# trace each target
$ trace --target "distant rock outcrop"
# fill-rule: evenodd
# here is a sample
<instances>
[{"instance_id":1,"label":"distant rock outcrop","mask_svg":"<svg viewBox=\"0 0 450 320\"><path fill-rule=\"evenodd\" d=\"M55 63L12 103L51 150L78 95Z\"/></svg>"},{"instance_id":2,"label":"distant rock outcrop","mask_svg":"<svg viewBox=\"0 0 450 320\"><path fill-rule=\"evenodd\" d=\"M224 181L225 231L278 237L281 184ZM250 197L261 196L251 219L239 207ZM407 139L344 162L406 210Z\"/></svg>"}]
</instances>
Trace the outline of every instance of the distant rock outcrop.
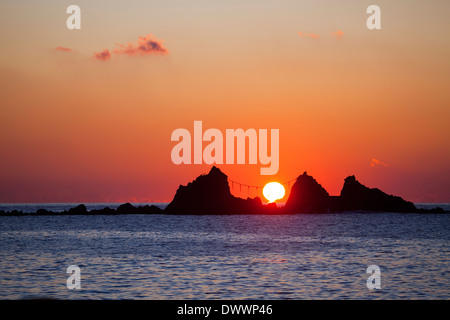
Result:
<instances>
[{"instance_id":1,"label":"distant rock outcrop","mask_svg":"<svg viewBox=\"0 0 450 320\"><path fill-rule=\"evenodd\" d=\"M96 214L159 214L163 212L164 211L160 208L154 205L148 206L148 205L136 207L129 203L125 203L125 204L120 205L116 210L108 208L106 208L98 210L91 210L91 213Z\"/></svg>"},{"instance_id":2,"label":"distant rock outcrop","mask_svg":"<svg viewBox=\"0 0 450 320\"><path fill-rule=\"evenodd\" d=\"M290 194L283 211L290 213L323 213L328 211L329 207L329 193L312 177L305 172L298 177L291 190Z\"/></svg>"},{"instance_id":3,"label":"distant rock outcrop","mask_svg":"<svg viewBox=\"0 0 450 320\"><path fill-rule=\"evenodd\" d=\"M387 194L376 188L369 188L363 185L358 181L356 180L355 176L348 176L345 180L336 208L333 208L333 211L373 211L396 212L416 212L417 210L413 203L404 200L400 197Z\"/></svg>"},{"instance_id":4,"label":"distant rock outcrop","mask_svg":"<svg viewBox=\"0 0 450 320\"><path fill-rule=\"evenodd\" d=\"M253 199L243 199L235 197L231 194L228 182L228 177L214 165L208 174L199 176L192 182L185 186L180 185L171 203L166 207L165 212L172 214L239 214L266 213L271 210L274 211L274 206L267 206L263 205L261 199L257 197Z\"/></svg>"},{"instance_id":5,"label":"distant rock outcrop","mask_svg":"<svg viewBox=\"0 0 450 320\"><path fill-rule=\"evenodd\" d=\"M59 212L55 212L44 209L37 209L36 212L25 212L14 210L10 212L0 211L0 216L8 216L43 215L107 215L130 214L162 214L164 210L154 205L148 205L136 207L128 203L120 205L117 209L114 209L107 207L100 209L93 209L89 211L83 203L75 207Z\"/></svg>"},{"instance_id":6,"label":"distant rock outcrop","mask_svg":"<svg viewBox=\"0 0 450 320\"><path fill-rule=\"evenodd\" d=\"M82 214L86 214L89 212L84 204L81 204L77 206L68 210L68 214L75 215Z\"/></svg>"},{"instance_id":7,"label":"distant rock outcrop","mask_svg":"<svg viewBox=\"0 0 450 320\"><path fill-rule=\"evenodd\" d=\"M26 213L16 210L8 212L0 211L0 216L47 215L105 215L128 214L226 214L280 214L319 213L353 211L384 212L427 213L450 213L441 208L427 209L417 209L413 203L404 200L397 196L389 195L376 188L371 189L358 182L354 176L349 176L345 180L340 196L330 196L326 190L312 177L305 172L298 177L291 190L288 200L283 208L278 208L275 203L264 204L259 197L243 199L235 197L231 194L228 182L228 177L221 170L214 166L208 174L201 175L185 186L179 187L171 203L164 210L154 205L148 205L136 207L129 203L122 204L116 209L107 208L89 210L82 204L63 212L54 212L39 208L35 213Z\"/></svg>"}]
</instances>

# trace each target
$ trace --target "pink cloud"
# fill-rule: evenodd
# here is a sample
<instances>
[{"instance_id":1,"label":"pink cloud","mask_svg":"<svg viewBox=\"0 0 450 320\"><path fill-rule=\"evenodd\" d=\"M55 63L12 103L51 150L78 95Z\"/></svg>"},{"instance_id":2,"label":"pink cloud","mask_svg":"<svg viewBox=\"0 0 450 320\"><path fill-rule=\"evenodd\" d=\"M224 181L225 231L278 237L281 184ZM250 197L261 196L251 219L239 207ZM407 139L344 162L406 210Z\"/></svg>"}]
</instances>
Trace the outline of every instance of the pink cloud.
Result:
<instances>
[{"instance_id":1,"label":"pink cloud","mask_svg":"<svg viewBox=\"0 0 450 320\"><path fill-rule=\"evenodd\" d=\"M72 52L73 50L69 48L60 46L57 47L53 50L60 52Z\"/></svg>"},{"instance_id":2,"label":"pink cloud","mask_svg":"<svg viewBox=\"0 0 450 320\"><path fill-rule=\"evenodd\" d=\"M94 58L98 60L105 61L110 59L111 57L110 51L107 49L105 49L105 50L99 53L94 53Z\"/></svg>"},{"instance_id":3,"label":"pink cloud","mask_svg":"<svg viewBox=\"0 0 450 320\"><path fill-rule=\"evenodd\" d=\"M140 36L136 44L131 43L127 43L126 45L116 43L117 48L112 53L119 54L124 54L132 56L141 55L150 55L159 54L163 55L168 53L168 50L163 46L162 41L155 38L152 34L148 34L148 35L144 37Z\"/></svg>"},{"instance_id":4,"label":"pink cloud","mask_svg":"<svg viewBox=\"0 0 450 320\"><path fill-rule=\"evenodd\" d=\"M339 40L341 40L344 34L343 31L338 29L336 32L331 32L331 35L336 37Z\"/></svg>"},{"instance_id":5,"label":"pink cloud","mask_svg":"<svg viewBox=\"0 0 450 320\"><path fill-rule=\"evenodd\" d=\"M373 157L370 163L371 167L380 166L387 167L391 166L389 164L381 161L374 158Z\"/></svg>"},{"instance_id":6,"label":"pink cloud","mask_svg":"<svg viewBox=\"0 0 450 320\"><path fill-rule=\"evenodd\" d=\"M298 32L299 36L302 37L308 37L314 39L319 39L320 37L320 36L314 33L308 33Z\"/></svg>"}]
</instances>

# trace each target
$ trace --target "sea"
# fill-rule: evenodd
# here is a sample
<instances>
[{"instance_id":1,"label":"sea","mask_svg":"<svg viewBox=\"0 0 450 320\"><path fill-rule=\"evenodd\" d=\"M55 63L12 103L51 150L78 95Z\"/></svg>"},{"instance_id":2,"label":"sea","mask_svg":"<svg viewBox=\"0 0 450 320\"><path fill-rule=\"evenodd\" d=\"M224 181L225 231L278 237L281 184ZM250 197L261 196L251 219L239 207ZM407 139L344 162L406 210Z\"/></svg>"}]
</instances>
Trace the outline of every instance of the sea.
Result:
<instances>
[{"instance_id":1,"label":"sea","mask_svg":"<svg viewBox=\"0 0 450 320\"><path fill-rule=\"evenodd\" d=\"M0 216L0 299L66 299L197 300L248 299L255 300L392 299L448 300L450 296L450 214L437 214L348 212L329 214L266 215L114 215ZM79 204L0 204L0 210L10 211L14 209L32 213L39 208L61 212ZM119 204L86 204L88 210L107 207L116 208ZM441 207L450 211L450 204L415 204L421 208ZM167 204L156 204L163 207Z\"/></svg>"}]
</instances>

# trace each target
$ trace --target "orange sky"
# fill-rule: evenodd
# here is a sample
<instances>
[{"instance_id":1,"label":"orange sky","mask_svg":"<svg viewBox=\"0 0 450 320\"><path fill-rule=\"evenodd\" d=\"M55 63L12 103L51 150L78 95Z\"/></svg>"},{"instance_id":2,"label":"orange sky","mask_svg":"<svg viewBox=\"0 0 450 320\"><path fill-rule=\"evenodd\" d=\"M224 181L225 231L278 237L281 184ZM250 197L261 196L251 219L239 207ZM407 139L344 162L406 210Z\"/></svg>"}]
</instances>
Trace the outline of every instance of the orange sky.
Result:
<instances>
[{"instance_id":1,"label":"orange sky","mask_svg":"<svg viewBox=\"0 0 450 320\"><path fill-rule=\"evenodd\" d=\"M0 6L0 118L0 202L81 202L170 201L179 184L185 184L210 168L205 165L174 165L169 155L175 143L170 141L172 131L178 128L193 130L193 120L202 120L204 129L280 129L280 169L276 176L260 176L260 165L218 165L231 179L253 185L262 185L270 181L287 181L307 171L333 195L339 194L345 177L354 174L364 184L416 202L450 202L450 91L448 87L450 79L449 1L375 1L382 9L382 29L373 31L366 29L368 1L189 1L129 1L119 4L108 1L76 1L82 12L82 30L67 30L65 9L72 2L56 1L1 1ZM138 37L151 39L167 51L142 52ZM110 55L106 60L95 59L95 54L107 50Z\"/></svg>"}]
</instances>

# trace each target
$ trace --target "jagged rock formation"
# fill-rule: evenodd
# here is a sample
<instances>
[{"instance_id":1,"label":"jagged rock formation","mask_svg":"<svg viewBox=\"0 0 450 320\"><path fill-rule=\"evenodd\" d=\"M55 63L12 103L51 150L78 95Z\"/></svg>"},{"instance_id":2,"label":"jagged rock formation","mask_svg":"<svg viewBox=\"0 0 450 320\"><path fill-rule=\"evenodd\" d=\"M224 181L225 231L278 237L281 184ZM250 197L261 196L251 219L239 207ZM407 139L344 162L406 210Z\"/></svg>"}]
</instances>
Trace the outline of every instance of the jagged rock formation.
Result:
<instances>
[{"instance_id":1,"label":"jagged rock formation","mask_svg":"<svg viewBox=\"0 0 450 320\"><path fill-rule=\"evenodd\" d=\"M359 183L353 175L346 178L340 196L329 196L328 192L312 177L305 172L298 177L291 190L290 195L284 208L278 208L276 204L263 204L260 198L249 199L243 199L235 197L231 194L227 177L221 170L214 166L208 174L200 176L186 186L179 187L172 201L164 210L154 205L148 205L136 207L129 203L123 204L116 209L106 208L88 211L86 206L82 204L63 212L54 212L39 208L35 213L26 213L16 210L8 212L0 211L0 216L45 215L104 215L129 214L273 214L321 213L351 211L429 213L450 213L441 208L427 209L417 209L413 203L404 200L397 196L389 195L376 188L371 189Z\"/></svg>"},{"instance_id":2,"label":"jagged rock formation","mask_svg":"<svg viewBox=\"0 0 450 320\"><path fill-rule=\"evenodd\" d=\"M404 200L400 197L387 194L376 188L369 188L361 184L360 182L356 180L355 176L348 176L345 180L336 208L333 208L333 211L373 211L396 212L416 212L417 210L413 203Z\"/></svg>"},{"instance_id":3,"label":"jagged rock formation","mask_svg":"<svg viewBox=\"0 0 450 320\"><path fill-rule=\"evenodd\" d=\"M257 197L253 199L243 199L235 197L231 194L228 183L228 177L214 165L208 174L199 176L192 182L185 186L180 185L171 203L166 207L165 212L172 214L237 214L266 213L270 210L274 210L274 206L267 206L263 205L261 199Z\"/></svg>"},{"instance_id":4,"label":"jagged rock formation","mask_svg":"<svg viewBox=\"0 0 450 320\"><path fill-rule=\"evenodd\" d=\"M290 213L323 213L328 211L330 201L328 192L311 176L310 176L305 172L298 177L291 190L290 194L283 211Z\"/></svg>"}]
</instances>

